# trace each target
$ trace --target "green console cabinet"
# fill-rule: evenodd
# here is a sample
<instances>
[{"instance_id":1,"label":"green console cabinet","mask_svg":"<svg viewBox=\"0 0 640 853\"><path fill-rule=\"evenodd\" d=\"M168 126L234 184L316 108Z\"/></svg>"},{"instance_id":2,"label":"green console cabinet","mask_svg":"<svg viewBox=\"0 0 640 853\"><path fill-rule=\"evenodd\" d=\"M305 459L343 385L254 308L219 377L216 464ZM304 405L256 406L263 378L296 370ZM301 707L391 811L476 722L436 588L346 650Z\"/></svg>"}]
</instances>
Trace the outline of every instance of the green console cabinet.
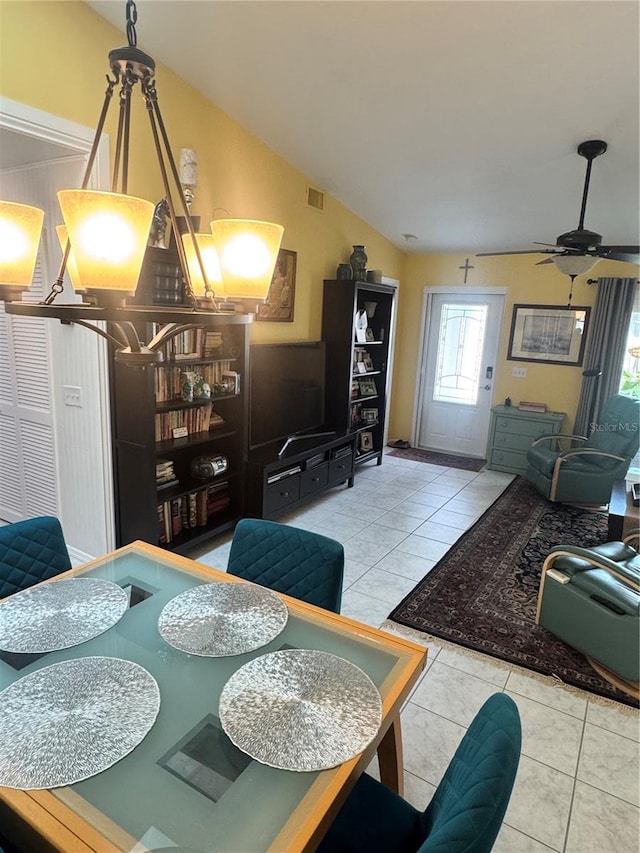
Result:
<instances>
[{"instance_id":1,"label":"green console cabinet","mask_svg":"<svg viewBox=\"0 0 640 853\"><path fill-rule=\"evenodd\" d=\"M548 411L544 413L521 411L514 407L499 405L492 408L492 418L487 453L487 468L520 475L524 475L527 467L527 452L533 441L541 435L559 433L566 413Z\"/></svg>"}]
</instances>

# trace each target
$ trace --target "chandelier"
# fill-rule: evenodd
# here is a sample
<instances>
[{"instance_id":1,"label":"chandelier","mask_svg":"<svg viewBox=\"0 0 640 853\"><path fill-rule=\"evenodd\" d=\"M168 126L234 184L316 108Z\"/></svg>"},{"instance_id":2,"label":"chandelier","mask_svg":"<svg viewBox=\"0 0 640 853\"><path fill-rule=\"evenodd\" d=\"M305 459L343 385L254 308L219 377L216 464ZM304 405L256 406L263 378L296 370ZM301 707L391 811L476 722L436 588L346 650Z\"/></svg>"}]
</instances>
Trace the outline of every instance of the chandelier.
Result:
<instances>
[{"instance_id":1,"label":"chandelier","mask_svg":"<svg viewBox=\"0 0 640 853\"><path fill-rule=\"evenodd\" d=\"M164 344L183 330L215 324L221 313L216 299L242 297L264 300L271 281L284 228L274 223L237 219L213 220L210 234L196 233L185 193L168 140L155 86L155 61L137 47L136 29L137 13L134 0L126 0L127 45L109 52L109 64L113 77L107 76L107 88L80 189L64 189L57 193L65 225L57 228L63 252L58 275L42 303L22 302L22 294L32 284L44 215L38 208L0 200L0 297L8 314L56 319L84 326L112 342L116 360L135 366L162 361ZM165 206L173 229L187 308L132 304L148 243L155 207L152 202L128 195L131 93L140 83L164 190ZM111 192L87 190L114 89L119 83L119 109ZM68 272L74 291L82 296L82 301L66 305L55 300L64 290L64 271ZM153 322L160 330L146 343L141 340L139 330ZM107 331L95 323L106 320ZM185 227L179 228L178 217Z\"/></svg>"}]
</instances>

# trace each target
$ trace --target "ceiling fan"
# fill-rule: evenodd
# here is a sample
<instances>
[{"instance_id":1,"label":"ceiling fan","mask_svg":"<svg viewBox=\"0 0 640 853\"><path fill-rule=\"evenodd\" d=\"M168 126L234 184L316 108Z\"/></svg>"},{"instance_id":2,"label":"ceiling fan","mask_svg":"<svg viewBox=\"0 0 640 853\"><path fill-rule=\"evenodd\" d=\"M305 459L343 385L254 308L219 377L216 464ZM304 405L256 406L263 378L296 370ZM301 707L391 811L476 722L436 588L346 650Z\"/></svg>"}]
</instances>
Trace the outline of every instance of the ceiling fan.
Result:
<instances>
[{"instance_id":1,"label":"ceiling fan","mask_svg":"<svg viewBox=\"0 0 640 853\"><path fill-rule=\"evenodd\" d=\"M542 264L555 263L559 270L573 279L578 275L586 273L601 259L636 263L640 262L640 246L602 245L602 235L584 228L584 223L592 164L594 159L604 154L607 149L607 143L601 140L587 140L578 146L577 153L587 160L587 164L579 222L576 229L557 236L556 244L534 242L538 246L553 246L549 249L476 253L482 256L540 253L551 254L552 257L539 261L537 265Z\"/></svg>"}]
</instances>

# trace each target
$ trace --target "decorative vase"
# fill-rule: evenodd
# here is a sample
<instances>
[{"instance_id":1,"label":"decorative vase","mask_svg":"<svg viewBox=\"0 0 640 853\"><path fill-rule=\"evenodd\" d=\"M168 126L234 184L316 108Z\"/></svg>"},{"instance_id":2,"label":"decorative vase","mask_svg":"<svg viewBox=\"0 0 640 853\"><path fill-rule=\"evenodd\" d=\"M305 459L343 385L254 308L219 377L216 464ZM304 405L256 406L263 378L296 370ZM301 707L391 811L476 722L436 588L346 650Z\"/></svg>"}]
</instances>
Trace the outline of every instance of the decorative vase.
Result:
<instances>
[{"instance_id":1,"label":"decorative vase","mask_svg":"<svg viewBox=\"0 0 640 853\"><path fill-rule=\"evenodd\" d=\"M353 279L363 281L366 279L366 266L368 258L366 254L364 245L353 245L353 251L350 256L350 264L353 271Z\"/></svg>"},{"instance_id":2,"label":"decorative vase","mask_svg":"<svg viewBox=\"0 0 640 853\"><path fill-rule=\"evenodd\" d=\"M336 272L336 280L348 280L352 279L353 271L349 263L342 263L338 265Z\"/></svg>"}]
</instances>

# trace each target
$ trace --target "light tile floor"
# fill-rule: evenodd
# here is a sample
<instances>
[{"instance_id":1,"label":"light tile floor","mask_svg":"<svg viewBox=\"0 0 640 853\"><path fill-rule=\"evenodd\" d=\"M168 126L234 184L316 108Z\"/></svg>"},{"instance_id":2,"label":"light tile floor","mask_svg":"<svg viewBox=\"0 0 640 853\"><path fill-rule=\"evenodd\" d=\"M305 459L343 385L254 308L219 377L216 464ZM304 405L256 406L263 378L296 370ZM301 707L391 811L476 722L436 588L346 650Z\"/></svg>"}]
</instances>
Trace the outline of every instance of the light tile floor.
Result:
<instances>
[{"instance_id":1,"label":"light tile floor","mask_svg":"<svg viewBox=\"0 0 640 853\"><path fill-rule=\"evenodd\" d=\"M588 694L572 692L495 664L490 658L480 659L424 641L429 648L427 669L402 711L406 799L424 809L466 729L484 700L495 691L507 691L519 705L523 729L522 754L516 783L502 829L494 847L495 853L637 853L640 849L640 716L591 701ZM393 608L435 564L463 532L489 507L513 477L492 471L474 473L386 456L382 466L368 465L359 467L353 489L337 487L279 521L323 533L344 543L346 559L342 614L379 627ZM214 550L193 552L190 556L218 568L226 568L231 536L221 539ZM376 776L376 765L368 770Z\"/></svg>"}]
</instances>

